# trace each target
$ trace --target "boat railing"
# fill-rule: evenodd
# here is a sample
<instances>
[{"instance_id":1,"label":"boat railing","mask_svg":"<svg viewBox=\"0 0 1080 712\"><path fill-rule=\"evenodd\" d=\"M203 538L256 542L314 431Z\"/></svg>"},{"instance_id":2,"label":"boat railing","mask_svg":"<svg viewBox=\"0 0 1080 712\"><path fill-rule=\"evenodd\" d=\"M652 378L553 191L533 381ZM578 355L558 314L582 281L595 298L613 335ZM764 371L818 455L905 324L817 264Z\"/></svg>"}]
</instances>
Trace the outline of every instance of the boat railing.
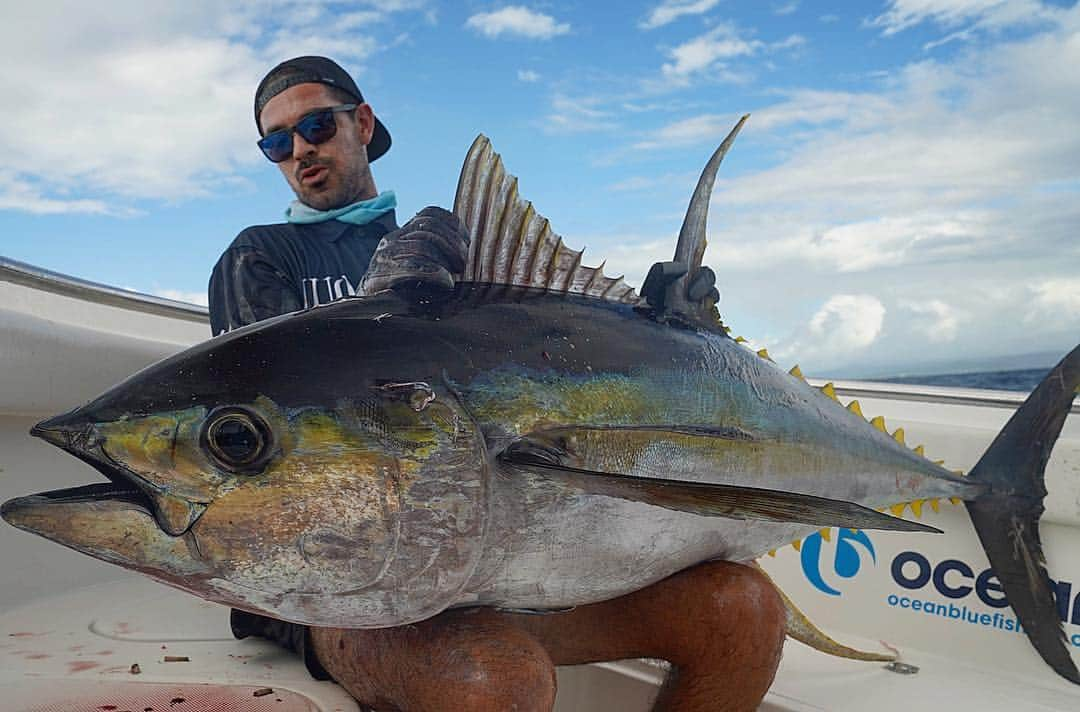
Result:
<instances>
[{"instance_id":1,"label":"boat railing","mask_svg":"<svg viewBox=\"0 0 1080 712\"><path fill-rule=\"evenodd\" d=\"M0 256L0 280L89 302L188 321L205 323L209 321L207 307L119 288L63 274Z\"/></svg>"}]
</instances>

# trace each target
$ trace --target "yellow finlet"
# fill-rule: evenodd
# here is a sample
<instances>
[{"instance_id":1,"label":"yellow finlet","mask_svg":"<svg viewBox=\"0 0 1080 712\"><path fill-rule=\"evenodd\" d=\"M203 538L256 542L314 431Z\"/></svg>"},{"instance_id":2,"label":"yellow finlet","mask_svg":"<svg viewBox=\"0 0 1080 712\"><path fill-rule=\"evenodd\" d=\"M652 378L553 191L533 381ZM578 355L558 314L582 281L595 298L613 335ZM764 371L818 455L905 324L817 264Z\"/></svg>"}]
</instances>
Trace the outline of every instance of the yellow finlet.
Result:
<instances>
[{"instance_id":1,"label":"yellow finlet","mask_svg":"<svg viewBox=\"0 0 1080 712\"><path fill-rule=\"evenodd\" d=\"M920 444L914 448L914 452L918 455L925 457L925 451L924 446Z\"/></svg>"},{"instance_id":2,"label":"yellow finlet","mask_svg":"<svg viewBox=\"0 0 1080 712\"><path fill-rule=\"evenodd\" d=\"M747 343L747 339L741 336L737 336L734 340L737 343Z\"/></svg>"},{"instance_id":3,"label":"yellow finlet","mask_svg":"<svg viewBox=\"0 0 1080 712\"><path fill-rule=\"evenodd\" d=\"M870 423L873 427L882 432L888 432L885 424L885 420L883 416L876 416L870 420Z\"/></svg>"},{"instance_id":4,"label":"yellow finlet","mask_svg":"<svg viewBox=\"0 0 1080 712\"><path fill-rule=\"evenodd\" d=\"M853 400L848 404L847 409L860 417L864 417L859 403L857 400Z\"/></svg>"},{"instance_id":5,"label":"yellow finlet","mask_svg":"<svg viewBox=\"0 0 1080 712\"><path fill-rule=\"evenodd\" d=\"M836 394L834 385L831 381L822 386L819 390L834 401L838 401Z\"/></svg>"},{"instance_id":6,"label":"yellow finlet","mask_svg":"<svg viewBox=\"0 0 1080 712\"><path fill-rule=\"evenodd\" d=\"M777 556L776 555L776 550L774 549L767 551L768 556L773 557Z\"/></svg>"},{"instance_id":7,"label":"yellow finlet","mask_svg":"<svg viewBox=\"0 0 1080 712\"><path fill-rule=\"evenodd\" d=\"M960 505L963 501L961 498L955 497L950 497L950 502L955 505Z\"/></svg>"},{"instance_id":8,"label":"yellow finlet","mask_svg":"<svg viewBox=\"0 0 1080 712\"><path fill-rule=\"evenodd\" d=\"M755 353L762 358L771 362L774 362L768 353L767 348L762 348Z\"/></svg>"},{"instance_id":9,"label":"yellow finlet","mask_svg":"<svg viewBox=\"0 0 1080 712\"><path fill-rule=\"evenodd\" d=\"M792 546L797 552L801 552L801 550L802 540L796 540L792 542Z\"/></svg>"},{"instance_id":10,"label":"yellow finlet","mask_svg":"<svg viewBox=\"0 0 1080 712\"><path fill-rule=\"evenodd\" d=\"M831 542L831 533L830 528L824 528L819 531L822 539L826 542Z\"/></svg>"},{"instance_id":11,"label":"yellow finlet","mask_svg":"<svg viewBox=\"0 0 1080 712\"><path fill-rule=\"evenodd\" d=\"M790 369L789 374L795 377L804 382L807 381L801 370L797 364Z\"/></svg>"},{"instance_id":12,"label":"yellow finlet","mask_svg":"<svg viewBox=\"0 0 1080 712\"><path fill-rule=\"evenodd\" d=\"M928 500L928 501L932 510L936 513L940 511L939 506L939 499L935 499Z\"/></svg>"},{"instance_id":13,"label":"yellow finlet","mask_svg":"<svg viewBox=\"0 0 1080 712\"><path fill-rule=\"evenodd\" d=\"M910 503L913 514L918 518L921 518L922 514L922 508L925 500L914 500Z\"/></svg>"},{"instance_id":14,"label":"yellow finlet","mask_svg":"<svg viewBox=\"0 0 1080 712\"><path fill-rule=\"evenodd\" d=\"M908 503L903 502L891 506L890 509L893 515L898 517L902 516L906 507Z\"/></svg>"},{"instance_id":15,"label":"yellow finlet","mask_svg":"<svg viewBox=\"0 0 1080 712\"><path fill-rule=\"evenodd\" d=\"M903 428L898 428L893 434L893 438L900 444L905 444L905 434Z\"/></svg>"},{"instance_id":16,"label":"yellow finlet","mask_svg":"<svg viewBox=\"0 0 1080 712\"><path fill-rule=\"evenodd\" d=\"M961 469L956 469L952 470L952 472L957 475L962 477L966 476L965 472Z\"/></svg>"},{"instance_id":17,"label":"yellow finlet","mask_svg":"<svg viewBox=\"0 0 1080 712\"><path fill-rule=\"evenodd\" d=\"M934 463L935 464L939 466L944 466L945 462L944 460L935 460Z\"/></svg>"}]
</instances>

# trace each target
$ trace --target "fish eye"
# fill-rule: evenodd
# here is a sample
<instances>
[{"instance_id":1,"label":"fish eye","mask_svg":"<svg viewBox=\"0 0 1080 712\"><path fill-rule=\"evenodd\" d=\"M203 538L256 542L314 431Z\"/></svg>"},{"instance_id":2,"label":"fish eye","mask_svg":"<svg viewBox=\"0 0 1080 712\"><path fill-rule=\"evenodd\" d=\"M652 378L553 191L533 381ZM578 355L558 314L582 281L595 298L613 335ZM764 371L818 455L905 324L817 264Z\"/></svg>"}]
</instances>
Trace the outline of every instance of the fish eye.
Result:
<instances>
[{"instance_id":1,"label":"fish eye","mask_svg":"<svg viewBox=\"0 0 1080 712\"><path fill-rule=\"evenodd\" d=\"M201 439L204 447L216 462L226 469L234 472L251 473L259 470L265 464L270 448L270 431L264 420L248 410L237 408L228 408L213 411L205 422Z\"/></svg>"}]
</instances>

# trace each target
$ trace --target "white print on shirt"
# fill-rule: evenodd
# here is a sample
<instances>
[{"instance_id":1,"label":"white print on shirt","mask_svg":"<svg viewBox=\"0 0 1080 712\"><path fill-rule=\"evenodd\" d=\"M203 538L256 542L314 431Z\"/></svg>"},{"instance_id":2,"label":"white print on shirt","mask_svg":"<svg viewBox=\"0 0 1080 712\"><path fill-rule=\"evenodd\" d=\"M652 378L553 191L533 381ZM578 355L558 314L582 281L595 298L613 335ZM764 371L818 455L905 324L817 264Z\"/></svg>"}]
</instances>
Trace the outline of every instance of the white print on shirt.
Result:
<instances>
[{"instance_id":1,"label":"white print on shirt","mask_svg":"<svg viewBox=\"0 0 1080 712\"><path fill-rule=\"evenodd\" d=\"M301 284L305 309L339 300L346 297L357 296L357 290L351 283L346 275L341 275L339 279L330 276L322 277L306 277L301 280Z\"/></svg>"}]
</instances>

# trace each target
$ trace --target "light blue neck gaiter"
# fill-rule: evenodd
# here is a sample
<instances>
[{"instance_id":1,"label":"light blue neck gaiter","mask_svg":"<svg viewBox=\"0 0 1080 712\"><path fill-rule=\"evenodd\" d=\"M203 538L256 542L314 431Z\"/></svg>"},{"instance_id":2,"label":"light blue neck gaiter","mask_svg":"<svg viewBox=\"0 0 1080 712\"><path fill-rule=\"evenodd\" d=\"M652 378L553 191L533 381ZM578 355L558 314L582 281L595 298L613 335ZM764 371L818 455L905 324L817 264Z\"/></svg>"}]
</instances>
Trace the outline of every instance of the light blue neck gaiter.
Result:
<instances>
[{"instance_id":1,"label":"light blue neck gaiter","mask_svg":"<svg viewBox=\"0 0 1080 712\"><path fill-rule=\"evenodd\" d=\"M326 211L317 210L297 200L293 201L284 213L288 222L302 224L325 222L334 219L344 222L359 225L367 224L396 208L396 194L392 191L384 191L375 197L335 209Z\"/></svg>"}]
</instances>

